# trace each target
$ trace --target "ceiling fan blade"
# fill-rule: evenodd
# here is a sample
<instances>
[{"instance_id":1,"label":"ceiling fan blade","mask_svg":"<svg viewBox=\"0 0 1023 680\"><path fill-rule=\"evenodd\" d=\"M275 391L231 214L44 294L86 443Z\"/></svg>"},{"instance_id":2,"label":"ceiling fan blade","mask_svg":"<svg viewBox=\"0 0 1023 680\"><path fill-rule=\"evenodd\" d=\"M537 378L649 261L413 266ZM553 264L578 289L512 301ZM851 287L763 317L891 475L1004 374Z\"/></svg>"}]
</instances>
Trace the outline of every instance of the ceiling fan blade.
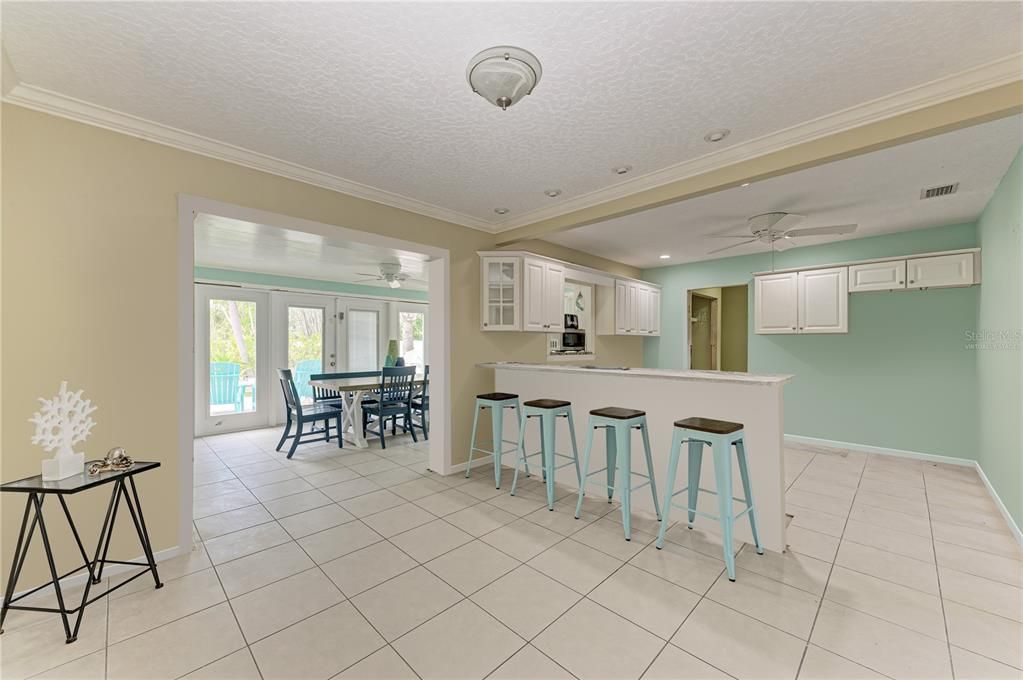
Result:
<instances>
[{"instance_id":1,"label":"ceiling fan blade","mask_svg":"<svg viewBox=\"0 0 1023 680\"><path fill-rule=\"evenodd\" d=\"M749 233L742 235L708 235L707 238L732 238L747 239L751 238Z\"/></svg>"},{"instance_id":2,"label":"ceiling fan blade","mask_svg":"<svg viewBox=\"0 0 1023 680\"><path fill-rule=\"evenodd\" d=\"M786 237L773 241L772 245L775 251L781 252L789 249L796 246L790 241Z\"/></svg>"},{"instance_id":3,"label":"ceiling fan blade","mask_svg":"<svg viewBox=\"0 0 1023 680\"><path fill-rule=\"evenodd\" d=\"M837 235L851 233L857 229L857 224L846 224L844 225L838 225L797 229L792 229L784 233L786 237L795 237L824 235Z\"/></svg>"},{"instance_id":4,"label":"ceiling fan blade","mask_svg":"<svg viewBox=\"0 0 1023 680\"><path fill-rule=\"evenodd\" d=\"M740 243L731 244L722 248L716 249L708 252L707 254L713 254L727 250L736 247L756 242L760 239L754 238Z\"/></svg>"},{"instance_id":5,"label":"ceiling fan blade","mask_svg":"<svg viewBox=\"0 0 1023 680\"><path fill-rule=\"evenodd\" d=\"M785 232L793 228L805 220L807 216L793 213L787 213L776 222L770 226L770 231Z\"/></svg>"},{"instance_id":6,"label":"ceiling fan blade","mask_svg":"<svg viewBox=\"0 0 1023 680\"><path fill-rule=\"evenodd\" d=\"M374 278L362 279L354 281L352 282L354 283L358 283L373 282L383 280L378 277L372 277Z\"/></svg>"},{"instance_id":7,"label":"ceiling fan blade","mask_svg":"<svg viewBox=\"0 0 1023 680\"><path fill-rule=\"evenodd\" d=\"M383 277L377 274L373 274L361 272L357 272L356 274L362 276L368 277L372 279L383 279Z\"/></svg>"}]
</instances>

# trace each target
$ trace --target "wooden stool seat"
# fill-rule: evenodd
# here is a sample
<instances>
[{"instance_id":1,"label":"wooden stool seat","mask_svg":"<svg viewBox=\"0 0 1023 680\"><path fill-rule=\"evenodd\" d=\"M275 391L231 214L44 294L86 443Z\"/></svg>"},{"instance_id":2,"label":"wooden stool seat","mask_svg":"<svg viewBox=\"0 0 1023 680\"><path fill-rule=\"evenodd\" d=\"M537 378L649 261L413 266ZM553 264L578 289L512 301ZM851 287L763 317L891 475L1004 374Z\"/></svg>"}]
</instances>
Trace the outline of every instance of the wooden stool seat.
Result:
<instances>
[{"instance_id":1,"label":"wooden stool seat","mask_svg":"<svg viewBox=\"0 0 1023 680\"><path fill-rule=\"evenodd\" d=\"M543 398L524 402L523 406L541 409L557 409L572 405L571 402L567 401Z\"/></svg>"},{"instance_id":2,"label":"wooden stool seat","mask_svg":"<svg viewBox=\"0 0 1023 680\"><path fill-rule=\"evenodd\" d=\"M517 394L498 392L479 394L475 397L482 401L505 401L518 398Z\"/></svg>"},{"instance_id":3,"label":"wooden stool seat","mask_svg":"<svg viewBox=\"0 0 1023 680\"><path fill-rule=\"evenodd\" d=\"M646 415L645 411L619 407L604 407L597 409L591 410L589 415L620 420L626 420L639 417Z\"/></svg>"},{"instance_id":4,"label":"wooden stool seat","mask_svg":"<svg viewBox=\"0 0 1023 680\"><path fill-rule=\"evenodd\" d=\"M679 428L683 428L712 434L723 435L732 433L743 429L743 424L727 421L698 417L691 417L675 421L674 426Z\"/></svg>"}]
</instances>

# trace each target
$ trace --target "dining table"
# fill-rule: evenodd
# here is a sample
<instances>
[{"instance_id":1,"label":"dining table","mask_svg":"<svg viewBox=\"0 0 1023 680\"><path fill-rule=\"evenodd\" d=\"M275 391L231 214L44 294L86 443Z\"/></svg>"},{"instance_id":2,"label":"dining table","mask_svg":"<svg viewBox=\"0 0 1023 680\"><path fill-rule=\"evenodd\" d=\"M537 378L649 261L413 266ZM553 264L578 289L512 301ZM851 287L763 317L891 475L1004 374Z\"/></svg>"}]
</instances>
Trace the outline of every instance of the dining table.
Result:
<instances>
[{"instance_id":1,"label":"dining table","mask_svg":"<svg viewBox=\"0 0 1023 680\"><path fill-rule=\"evenodd\" d=\"M351 378L330 378L310 380L310 385L321 389L335 391L343 399L342 432L349 432L349 440L357 448L368 448L368 443L363 425L363 417L362 400L379 389L382 383L379 375L375 376ZM423 373L417 373L412 382L413 389L420 387L424 384L426 377Z\"/></svg>"}]
</instances>

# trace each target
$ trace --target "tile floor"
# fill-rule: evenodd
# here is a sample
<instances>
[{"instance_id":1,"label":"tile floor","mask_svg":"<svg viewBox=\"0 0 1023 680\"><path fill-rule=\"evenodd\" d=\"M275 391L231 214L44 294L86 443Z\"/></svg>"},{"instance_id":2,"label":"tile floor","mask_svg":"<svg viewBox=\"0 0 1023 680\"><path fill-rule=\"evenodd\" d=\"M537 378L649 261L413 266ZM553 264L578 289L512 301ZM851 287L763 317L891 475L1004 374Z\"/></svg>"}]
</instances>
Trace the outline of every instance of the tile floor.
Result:
<instances>
[{"instance_id":1,"label":"tile floor","mask_svg":"<svg viewBox=\"0 0 1023 680\"><path fill-rule=\"evenodd\" d=\"M272 450L279 433L267 430L195 440L195 550L159 565L166 586L157 592L142 578L90 610L78 642L65 646L58 622L35 614L13 613L1 639L3 678L486 678L511 680L567 678L1020 678L1023 670L1023 556L973 470L856 453L794 449L786 451L790 552L760 556L737 544L738 580L727 582L716 534L672 526L663 552L652 547L657 521L637 516L632 543L622 541L618 506L589 500L580 521L572 518L572 489L561 489L555 513L546 511L539 481L528 480L517 498L493 488L491 469L443 478L426 471L426 448L403 441L384 450L304 446L291 462Z\"/></svg>"}]
</instances>

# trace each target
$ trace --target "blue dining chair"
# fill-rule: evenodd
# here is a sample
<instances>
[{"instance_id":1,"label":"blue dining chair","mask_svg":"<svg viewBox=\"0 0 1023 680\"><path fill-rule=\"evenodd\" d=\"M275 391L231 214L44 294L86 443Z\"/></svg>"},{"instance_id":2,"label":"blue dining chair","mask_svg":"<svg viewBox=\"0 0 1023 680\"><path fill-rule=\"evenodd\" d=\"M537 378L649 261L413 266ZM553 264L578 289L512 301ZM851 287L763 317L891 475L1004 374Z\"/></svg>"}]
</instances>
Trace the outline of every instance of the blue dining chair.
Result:
<instances>
[{"instance_id":1,"label":"blue dining chair","mask_svg":"<svg viewBox=\"0 0 1023 680\"><path fill-rule=\"evenodd\" d=\"M411 403L413 386L416 370L415 366L408 367L384 367L381 372L381 380L379 392L375 401L364 401L362 405L364 432L379 435L382 448L386 448L385 434L387 418L392 418L392 434L396 434L396 418L401 415L403 419L402 431L410 431L414 441L418 441L412 423ZM377 430L371 430L369 426L371 417L375 417Z\"/></svg>"}]
</instances>

